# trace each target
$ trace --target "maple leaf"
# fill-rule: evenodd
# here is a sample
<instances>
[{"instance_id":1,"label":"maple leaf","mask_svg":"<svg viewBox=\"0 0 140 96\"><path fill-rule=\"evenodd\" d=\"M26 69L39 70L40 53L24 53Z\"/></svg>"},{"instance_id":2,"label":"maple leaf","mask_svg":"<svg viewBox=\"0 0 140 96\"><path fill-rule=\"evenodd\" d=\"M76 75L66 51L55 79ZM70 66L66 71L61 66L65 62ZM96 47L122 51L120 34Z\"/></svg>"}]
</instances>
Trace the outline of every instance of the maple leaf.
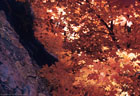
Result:
<instances>
[{"instance_id":1,"label":"maple leaf","mask_svg":"<svg viewBox=\"0 0 140 96\"><path fill-rule=\"evenodd\" d=\"M137 84L139 84L138 80L136 80L137 76L135 76L135 73L140 70L138 61L139 57L136 56L140 53L140 45L139 40L140 32L139 28L140 22L139 16L140 8L139 9L140 3L138 0L82 0L50 0L33 0L31 3L34 12L35 18L34 23L35 37L45 46L46 50L54 54L59 58L59 62L49 67L47 65L43 67L41 71L40 76L45 78L49 81L50 85L49 87L54 87L54 90L50 92L55 96L105 96L115 96L115 94L119 95L126 86L123 85L127 85L128 89L127 90L130 95L134 93L139 95L140 90ZM107 91L106 88L111 89Z\"/></svg>"}]
</instances>

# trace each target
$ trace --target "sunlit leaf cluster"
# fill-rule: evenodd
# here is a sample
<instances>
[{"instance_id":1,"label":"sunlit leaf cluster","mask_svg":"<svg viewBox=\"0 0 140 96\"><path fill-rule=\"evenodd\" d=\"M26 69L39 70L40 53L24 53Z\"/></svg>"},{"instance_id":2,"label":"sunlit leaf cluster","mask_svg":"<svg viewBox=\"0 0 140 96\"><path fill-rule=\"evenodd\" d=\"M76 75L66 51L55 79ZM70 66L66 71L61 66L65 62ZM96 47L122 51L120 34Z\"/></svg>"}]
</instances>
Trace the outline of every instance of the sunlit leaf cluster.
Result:
<instances>
[{"instance_id":1,"label":"sunlit leaf cluster","mask_svg":"<svg viewBox=\"0 0 140 96\"><path fill-rule=\"evenodd\" d=\"M140 51L140 5L140 1L136 0L33 0L30 2L35 16L34 23L35 37L43 44L47 51L55 55L59 60L59 62L57 62L53 65L49 67L46 64L41 71L40 75L48 80L50 85L49 86L50 93L54 96L139 96L140 94L139 81L140 83L140 63L139 59Z\"/></svg>"}]
</instances>

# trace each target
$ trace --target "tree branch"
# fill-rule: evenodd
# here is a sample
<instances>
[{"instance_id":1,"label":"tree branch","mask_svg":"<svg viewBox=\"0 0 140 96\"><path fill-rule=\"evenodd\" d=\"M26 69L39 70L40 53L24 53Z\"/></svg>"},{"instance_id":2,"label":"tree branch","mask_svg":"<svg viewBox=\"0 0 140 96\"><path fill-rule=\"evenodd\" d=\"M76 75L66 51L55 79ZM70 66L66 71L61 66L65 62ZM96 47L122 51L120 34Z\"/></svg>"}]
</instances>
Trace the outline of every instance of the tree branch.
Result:
<instances>
[{"instance_id":1,"label":"tree branch","mask_svg":"<svg viewBox=\"0 0 140 96\"><path fill-rule=\"evenodd\" d=\"M109 34L114 42L115 42L117 48L120 49L121 47L117 44L117 40L113 31L113 19L111 22L111 26L109 27L105 21L99 16L101 15L96 14L96 15L104 25L105 25L109 32Z\"/></svg>"}]
</instances>

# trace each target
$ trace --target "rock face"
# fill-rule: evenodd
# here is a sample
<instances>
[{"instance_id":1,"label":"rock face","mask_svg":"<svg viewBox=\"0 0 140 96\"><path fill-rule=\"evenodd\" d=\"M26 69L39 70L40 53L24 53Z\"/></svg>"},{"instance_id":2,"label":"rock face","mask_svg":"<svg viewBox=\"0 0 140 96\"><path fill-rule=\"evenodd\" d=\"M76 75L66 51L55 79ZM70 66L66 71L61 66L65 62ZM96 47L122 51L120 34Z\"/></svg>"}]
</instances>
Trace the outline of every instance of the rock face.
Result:
<instances>
[{"instance_id":1,"label":"rock face","mask_svg":"<svg viewBox=\"0 0 140 96\"><path fill-rule=\"evenodd\" d=\"M5 13L7 17L8 22L10 23L12 27L15 31L19 37L19 40L20 42L28 52L31 58L35 60L40 67L41 67L46 64L48 64L50 67L53 63L54 65L54 62L58 61L57 58L56 58L50 54L45 50L43 45L34 37L34 32L33 28L34 16L32 9L29 2L28 1L31 1L29 0L24 0L27 1L27 2L23 3L21 2L16 2L19 0L0 0L0 10L4 10Z\"/></svg>"},{"instance_id":2,"label":"rock face","mask_svg":"<svg viewBox=\"0 0 140 96\"><path fill-rule=\"evenodd\" d=\"M45 84L42 84L42 79L37 76L37 73L39 69L35 61L30 58L29 54L21 44L20 44L18 35L16 33L7 20L7 19L4 12L2 11L0 11L0 96L20 96L18 95L24 96L22 95L29 96L49 96L47 92L47 90Z\"/></svg>"}]
</instances>

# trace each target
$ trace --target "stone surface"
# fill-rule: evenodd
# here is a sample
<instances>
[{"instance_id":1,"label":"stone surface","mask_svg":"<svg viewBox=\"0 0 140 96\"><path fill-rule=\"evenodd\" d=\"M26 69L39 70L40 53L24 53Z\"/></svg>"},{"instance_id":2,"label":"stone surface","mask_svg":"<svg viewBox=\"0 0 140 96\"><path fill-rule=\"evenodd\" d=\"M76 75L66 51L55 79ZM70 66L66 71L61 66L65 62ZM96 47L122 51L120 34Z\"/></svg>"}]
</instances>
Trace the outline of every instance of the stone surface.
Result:
<instances>
[{"instance_id":1,"label":"stone surface","mask_svg":"<svg viewBox=\"0 0 140 96\"><path fill-rule=\"evenodd\" d=\"M28 53L22 45L20 44L18 35L16 33L7 20L7 19L3 11L0 11L0 96L8 96L6 95L12 96L19 95L24 96L22 95L29 96L37 96L41 94L41 96L49 96L46 87L46 85L42 83L42 79L37 76L37 73L40 68L37 65L34 60L31 59Z\"/></svg>"},{"instance_id":2,"label":"stone surface","mask_svg":"<svg viewBox=\"0 0 140 96\"><path fill-rule=\"evenodd\" d=\"M33 27L34 19L34 13L30 4L31 3L27 2L31 0L24 0L26 1L25 3L21 2L16 2L19 0L0 0L0 10L3 10L5 13L7 17L8 22L10 23L12 27L15 31L19 37L19 40L20 42L28 52L31 58L36 61L37 64L41 67L46 64L48 64L50 67L55 62L59 60L53 56L45 50L44 46L35 38L34 33Z\"/></svg>"}]
</instances>

